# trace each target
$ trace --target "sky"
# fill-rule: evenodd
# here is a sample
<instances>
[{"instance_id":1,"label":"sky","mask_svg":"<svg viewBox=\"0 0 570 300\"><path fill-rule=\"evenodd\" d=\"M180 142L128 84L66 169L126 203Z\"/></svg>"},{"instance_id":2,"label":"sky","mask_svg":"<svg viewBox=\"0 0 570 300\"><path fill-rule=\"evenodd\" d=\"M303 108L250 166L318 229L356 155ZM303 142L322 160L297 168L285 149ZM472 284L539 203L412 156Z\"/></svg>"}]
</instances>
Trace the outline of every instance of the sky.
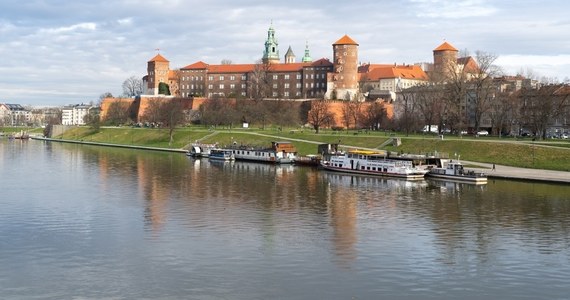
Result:
<instances>
[{"instance_id":1,"label":"sky","mask_svg":"<svg viewBox=\"0 0 570 300\"><path fill-rule=\"evenodd\" d=\"M346 33L359 44L359 58L360 62L410 64L433 61L433 50L446 40L461 52L473 55L477 50L497 56L496 63L506 75L524 74L532 77L568 81L570 77L570 2L563 0L528 1L454 0L356 0L348 1L326 0L303 1L213 0L204 1L184 0L25 0L1 0L0 8L0 102L36 106L59 106L92 102L97 103L101 94L109 92L116 96L122 95L122 83L131 76L142 78L146 73L147 62L158 53L169 59L171 69L180 68L198 61L216 65L225 59L238 63L254 63L261 58L268 28L273 24L279 43L281 59L290 45L300 61L307 42L313 59L332 58L332 44Z\"/></svg>"}]
</instances>

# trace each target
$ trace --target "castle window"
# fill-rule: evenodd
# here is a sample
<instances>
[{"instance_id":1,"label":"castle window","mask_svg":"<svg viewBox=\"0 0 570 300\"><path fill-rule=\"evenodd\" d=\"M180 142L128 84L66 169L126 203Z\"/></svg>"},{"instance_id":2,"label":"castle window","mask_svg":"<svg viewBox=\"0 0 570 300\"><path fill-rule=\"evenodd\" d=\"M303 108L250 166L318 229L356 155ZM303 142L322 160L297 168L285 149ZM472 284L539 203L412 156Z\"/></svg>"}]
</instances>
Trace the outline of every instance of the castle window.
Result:
<instances>
[{"instance_id":1,"label":"castle window","mask_svg":"<svg viewBox=\"0 0 570 300\"><path fill-rule=\"evenodd\" d=\"M288 80L290 76L289 74L285 74L284 77L284 79Z\"/></svg>"},{"instance_id":2,"label":"castle window","mask_svg":"<svg viewBox=\"0 0 570 300\"><path fill-rule=\"evenodd\" d=\"M246 80L246 78L247 80L246 75L242 75L241 78L241 80Z\"/></svg>"},{"instance_id":3,"label":"castle window","mask_svg":"<svg viewBox=\"0 0 570 300\"><path fill-rule=\"evenodd\" d=\"M224 80L224 76L222 75L220 75L219 78L220 80Z\"/></svg>"},{"instance_id":4,"label":"castle window","mask_svg":"<svg viewBox=\"0 0 570 300\"><path fill-rule=\"evenodd\" d=\"M289 83L285 83L284 86L284 87L288 89L290 87Z\"/></svg>"},{"instance_id":5,"label":"castle window","mask_svg":"<svg viewBox=\"0 0 570 300\"><path fill-rule=\"evenodd\" d=\"M224 89L224 84L219 84L219 89Z\"/></svg>"},{"instance_id":6,"label":"castle window","mask_svg":"<svg viewBox=\"0 0 570 300\"><path fill-rule=\"evenodd\" d=\"M235 84L230 84L230 89L233 89L231 90L235 89Z\"/></svg>"},{"instance_id":7,"label":"castle window","mask_svg":"<svg viewBox=\"0 0 570 300\"><path fill-rule=\"evenodd\" d=\"M233 75L231 75L230 77L230 81L231 79L232 81L235 80L235 76Z\"/></svg>"},{"instance_id":8,"label":"castle window","mask_svg":"<svg viewBox=\"0 0 570 300\"><path fill-rule=\"evenodd\" d=\"M278 75L273 75L273 79L276 80L278 79Z\"/></svg>"},{"instance_id":9,"label":"castle window","mask_svg":"<svg viewBox=\"0 0 570 300\"><path fill-rule=\"evenodd\" d=\"M288 98L289 96L289 92L286 92L285 91L284 96Z\"/></svg>"},{"instance_id":10,"label":"castle window","mask_svg":"<svg viewBox=\"0 0 570 300\"><path fill-rule=\"evenodd\" d=\"M214 78L211 74L209 77L208 75L208 80L213 81L214 79Z\"/></svg>"},{"instance_id":11,"label":"castle window","mask_svg":"<svg viewBox=\"0 0 570 300\"><path fill-rule=\"evenodd\" d=\"M297 74L296 79L302 79L302 75L301 74Z\"/></svg>"}]
</instances>

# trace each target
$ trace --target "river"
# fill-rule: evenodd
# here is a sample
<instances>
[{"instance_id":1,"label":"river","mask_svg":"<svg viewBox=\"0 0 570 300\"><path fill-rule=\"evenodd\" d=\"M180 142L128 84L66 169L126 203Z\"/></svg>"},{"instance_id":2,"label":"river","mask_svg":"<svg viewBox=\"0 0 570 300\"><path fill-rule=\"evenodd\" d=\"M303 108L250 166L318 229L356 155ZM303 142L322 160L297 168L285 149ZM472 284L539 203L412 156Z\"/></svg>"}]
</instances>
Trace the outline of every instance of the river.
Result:
<instances>
[{"instance_id":1,"label":"river","mask_svg":"<svg viewBox=\"0 0 570 300\"><path fill-rule=\"evenodd\" d=\"M311 168L236 162L226 163L192 159L182 154L47 142L0 139L0 291L2 299L568 299L570 291L570 185L501 180L492 180L481 186L427 180L418 182L330 173Z\"/></svg>"}]
</instances>

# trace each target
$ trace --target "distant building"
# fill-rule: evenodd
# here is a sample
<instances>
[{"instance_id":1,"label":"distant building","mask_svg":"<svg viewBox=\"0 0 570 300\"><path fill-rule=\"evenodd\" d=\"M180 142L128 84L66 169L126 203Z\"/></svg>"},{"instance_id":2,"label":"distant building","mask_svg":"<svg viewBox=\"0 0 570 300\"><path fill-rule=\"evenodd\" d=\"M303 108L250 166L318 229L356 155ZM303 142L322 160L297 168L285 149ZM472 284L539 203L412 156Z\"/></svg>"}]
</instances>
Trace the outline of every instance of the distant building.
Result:
<instances>
[{"instance_id":1,"label":"distant building","mask_svg":"<svg viewBox=\"0 0 570 300\"><path fill-rule=\"evenodd\" d=\"M24 126L28 125L31 121L31 115L32 115L30 110L25 108L19 104L0 104L0 124L7 126Z\"/></svg>"},{"instance_id":2,"label":"distant building","mask_svg":"<svg viewBox=\"0 0 570 300\"><path fill-rule=\"evenodd\" d=\"M89 114L91 109L94 107L90 105L79 104L74 105L64 106L62 109L62 119L61 121L62 125L85 125L85 116Z\"/></svg>"}]
</instances>

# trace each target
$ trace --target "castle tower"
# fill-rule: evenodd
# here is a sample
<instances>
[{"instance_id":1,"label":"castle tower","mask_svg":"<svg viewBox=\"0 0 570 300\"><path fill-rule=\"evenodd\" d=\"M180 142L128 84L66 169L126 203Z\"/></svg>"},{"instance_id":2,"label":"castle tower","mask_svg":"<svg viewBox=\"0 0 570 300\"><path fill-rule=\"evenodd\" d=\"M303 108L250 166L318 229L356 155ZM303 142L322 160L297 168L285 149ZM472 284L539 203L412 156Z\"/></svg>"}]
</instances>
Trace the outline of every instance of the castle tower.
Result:
<instances>
[{"instance_id":1,"label":"castle tower","mask_svg":"<svg viewBox=\"0 0 570 300\"><path fill-rule=\"evenodd\" d=\"M312 58L310 56L308 44L308 42L307 41L305 51L302 60L303 63L307 63L312 62Z\"/></svg>"},{"instance_id":2,"label":"castle tower","mask_svg":"<svg viewBox=\"0 0 570 300\"><path fill-rule=\"evenodd\" d=\"M351 38L347 35L345 35L333 44L334 68L332 76L332 84L327 84L327 90L326 97L330 99L333 98L345 100L353 100L358 91L358 44Z\"/></svg>"},{"instance_id":3,"label":"castle tower","mask_svg":"<svg viewBox=\"0 0 570 300\"><path fill-rule=\"evenodd\" d=\"M271 24L269 29L268 30L268 34L267 38L265 42L265 47L262 59L263 63L279 63L280 59L279 57L278 42L276 38L275 37L275 31L272 24Z\"/></svg>"},{"instance_id":4,"label":"castle tower","mask_svg":"<svg viewBox=\"0 0 570 300\"><path fill-rule=\"evenodd\" d=\"M285 62L286 64L295 63L295 59L296 57L293 52L291 47L290 45L285 55Z\"/></svg>"},{"instance_id":5,"label":"castle tower","mask_svg":"<svg viewBox=\"0 0 570 300\"><path fill-rule=\"evenodd\" d=\"M158 95L158 87L160 82L168 83L169 61L159 54L158 54L147 62L147 94L154 95Z\"/></svg>"},{"instance_id":6,"label":"castle tower","mask_svg":"<svg viewBox=\"0 0 570 300\"><path fill-rule=\"evenodd\" d=\"M436 77L442 79L449 78L452 73L457 71L457 62L458 50L449 43L445 42L433 50L434 64L434 73Z\"/></svg>"}]
</instances>

